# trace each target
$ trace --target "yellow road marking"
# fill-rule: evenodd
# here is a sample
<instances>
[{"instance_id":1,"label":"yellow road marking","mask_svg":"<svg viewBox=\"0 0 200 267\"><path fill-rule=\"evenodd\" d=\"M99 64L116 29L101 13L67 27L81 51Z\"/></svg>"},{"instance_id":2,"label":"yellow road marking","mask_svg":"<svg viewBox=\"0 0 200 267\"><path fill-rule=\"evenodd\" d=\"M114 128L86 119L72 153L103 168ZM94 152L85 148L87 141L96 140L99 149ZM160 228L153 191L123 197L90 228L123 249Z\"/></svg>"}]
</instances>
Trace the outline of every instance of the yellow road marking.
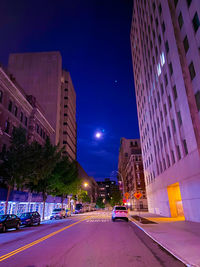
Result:
<instances>
[{"instance_id":1,"label":"yellow road marking","mask_svg":"<svg viewBox=\"0 0 200 267\"><path fill-rule=\"evenodd\" d=\"M51 233L51 234L45 236L24 246L19 248L4 255L0 256L0 262L12 256L29 248L49 238L69 228L87 219L88 219L89 216L79 221L67 226L56 231Z\"/></svg>"}]
</instances>

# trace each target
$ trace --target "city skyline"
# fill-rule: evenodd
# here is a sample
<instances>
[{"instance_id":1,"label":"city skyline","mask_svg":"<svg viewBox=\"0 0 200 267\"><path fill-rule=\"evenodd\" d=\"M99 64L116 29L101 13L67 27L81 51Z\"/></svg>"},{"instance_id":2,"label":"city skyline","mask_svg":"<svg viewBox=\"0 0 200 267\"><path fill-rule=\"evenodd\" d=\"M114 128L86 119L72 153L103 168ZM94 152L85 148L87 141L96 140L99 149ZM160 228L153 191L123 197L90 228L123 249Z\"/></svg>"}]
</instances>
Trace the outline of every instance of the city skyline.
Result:
<instances>
[{"instance_id":1,"label":"city skyline","mask_svg":"<svg viewBox=\"0 0 200 267\"><path fill-rule=\"evenodd\" d=\"M58 5L48 4L48 13L46 9L47 1L43 2L38 10L38 1L27 4L24 0L17 5L13 2L11 7L8 3L4 2L2 10L1 18L6 26L0 30L4 38L0 45L0 61L3 65L7 65L8 58L8 54L13 53L52 51L58 50L61 52L63 60L63 68L68 70L71 74L74 85L77 95L77 145L78 149L77 154L77 158L89 175L102 179L111 175L112 171L117 170L118 153L121 137L132 138L138 138L139 136L136 107L134 96L134 88L129 35L130 31L132 12L132 1L121 2L116 0L114 7L111 3L104 1L99 5L88 0L84 5L79 1L75 4L70 1ZM102 140L95 140L94 135L97 130L104 130L104 134ZM38 11L36 24L33 18ZM64 16L64 10L68 10L68 16ZM12 30L12 40L8 33ZM81 26L82 31L79 30Z\"/></svg>"}]
</instances>

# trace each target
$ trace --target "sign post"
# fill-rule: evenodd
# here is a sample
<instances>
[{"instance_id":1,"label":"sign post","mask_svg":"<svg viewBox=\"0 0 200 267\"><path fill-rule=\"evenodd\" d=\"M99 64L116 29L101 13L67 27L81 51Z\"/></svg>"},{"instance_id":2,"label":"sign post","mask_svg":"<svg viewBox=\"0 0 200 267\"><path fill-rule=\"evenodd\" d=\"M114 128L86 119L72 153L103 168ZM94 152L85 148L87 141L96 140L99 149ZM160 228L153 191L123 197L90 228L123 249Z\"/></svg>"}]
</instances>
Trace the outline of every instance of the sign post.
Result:
<instances>
[{"instance_id":1,"label":"sign post","mask_svg":"<svg viewBox=\"0 0 200 267\"><path fill-rule=\"evenodd\" d=\"M140 212L139 199L142 197L142 193L140 191L136 191L134 194L134 196L137 200L137 204L139 213L138 216L139 216L139 220L141 221L140 216Z\"/></svg>"}]
</instances>

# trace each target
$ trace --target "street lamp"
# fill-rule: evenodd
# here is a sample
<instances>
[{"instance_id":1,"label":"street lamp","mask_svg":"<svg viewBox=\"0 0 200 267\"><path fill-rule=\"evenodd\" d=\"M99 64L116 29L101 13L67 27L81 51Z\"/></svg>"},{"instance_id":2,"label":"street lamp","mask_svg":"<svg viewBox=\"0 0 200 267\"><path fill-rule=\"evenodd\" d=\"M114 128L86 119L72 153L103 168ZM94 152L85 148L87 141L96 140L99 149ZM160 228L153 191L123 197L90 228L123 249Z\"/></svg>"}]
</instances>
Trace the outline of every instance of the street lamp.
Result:
<instances>
[{"instance_id":1,"label":"street lamp","mask_svg":"<svg viewBox=\"0 0 200 267\"><path fill-rule=\"evenodd\" d=\"M85 188L88 187L88 182L84 182L84 186Z\"/></svg>"}]
</instances>

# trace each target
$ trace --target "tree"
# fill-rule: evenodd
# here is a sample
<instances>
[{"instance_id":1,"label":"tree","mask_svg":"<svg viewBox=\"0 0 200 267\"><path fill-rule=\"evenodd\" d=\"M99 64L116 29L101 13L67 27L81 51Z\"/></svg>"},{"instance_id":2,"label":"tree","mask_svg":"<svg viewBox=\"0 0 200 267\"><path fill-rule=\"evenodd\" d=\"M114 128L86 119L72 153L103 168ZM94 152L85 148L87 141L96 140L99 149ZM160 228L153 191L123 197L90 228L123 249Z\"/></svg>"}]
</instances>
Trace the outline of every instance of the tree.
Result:
<instances>
[{"instance_id":1,"label":"tree","mask_svg":"<svg viewBox=\"0 0 200 267\"><path fill-rule=\"evenodd\" d=\"M59 161L58 161L52 173L50 180L50 187L53 195L61 196L62 200L62 208L63 206L63 201L65 196L71 194L76 193L76 189L79 183L78 179L78 175L77 166L75 162L70 162L68 158L69 157L64 157Z\"/></svg>"},{"instance_id":2,"label":"tree","mask_svg":"<svg viewBox=\"0 0 200 267\"><path fill-rule=\"evenodd\" d=\"M48 137L44 146L41 146L35 142L31 144L31 149L28 151L32 151L34 155L33 157L34 159L36 155L38 156L37 160L33 163L31 175L30 175L28 180L27 187L33 192L42 193L43 201L43 212L42 217L44 220L45 205L47 197L47 195L52 193L53 191L51 183L52 183L52 173L57 163L60 159L62 150L59 150L59 146L53 146L50 142L49 138Z\"/></svg>"},{"instance_id":3,"label":"tree","mask_svg":"<svg viewBox=\"0 0 200 267\"><path fill-rule=\"evenodd\" d=\"M96 206L99 208L105 208L105 204L103 203L103 199L102 198L98 198L96 202Z\"/></svg>"},{"instance_id":4,"label":"tree","mask_svg":"<svg viewBox=\"0 0 200 267\"><path fill-rule=\"evenodd\" d=\"M88 192L83 190L81 190L78 195L79 202L80 201L83 203L90 203L91 201L90 197L88 196Z\"/></svg>"},{"instance_id":5,"label":"tree","mask_svg":"<svg viewBox=\"0 0 200 267\"><path fill-rule=\"evenodd\" d=\"M119 190L115 190L112 195L111 198L110 202L111 206L120 205L122 204L122 198L121 194Z\"/></svg>"},{"instance_id":6,"label":"tree","mask_svg":"<svg viewBox=\"0 0 200 267\"><path fill-rule=\"evenodd\" d=\"M2 162L0 166L0 177L2 177L2 180L3 184L8 188L7 195L5 209L5 214L7 213L8 203L10 195L11 190L16 186L18 189L24 185L24 180L27 173L27 167L26 163L27 163L26 159L28 148L28 144L26 140L26 131L24 128L20 127L19 128L15 128L12 134L11 140L11 144L9 148L9 150L5 151L4 152L1 156Z\"/></svg>"}]
</instances>

